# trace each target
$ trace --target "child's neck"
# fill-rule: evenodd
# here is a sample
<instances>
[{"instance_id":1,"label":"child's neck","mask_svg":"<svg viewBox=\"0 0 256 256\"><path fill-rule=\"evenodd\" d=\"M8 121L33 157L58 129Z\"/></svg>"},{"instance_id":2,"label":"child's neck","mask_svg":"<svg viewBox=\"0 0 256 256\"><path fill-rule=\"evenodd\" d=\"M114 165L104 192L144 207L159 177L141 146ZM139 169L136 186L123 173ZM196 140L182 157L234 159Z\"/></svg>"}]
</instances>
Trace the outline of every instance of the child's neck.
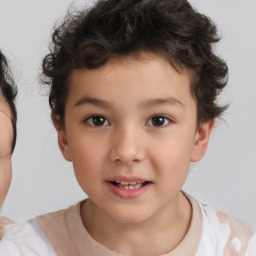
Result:
<instances>
[{"instance_id":1,"label":"child's neck","mask_svg":"<svg viewBox=\"0 0 256 256\"><path fill-rule=\"evenodd\" d=\"M82 207L81 212L83 221L86 228L89 233L94 239L107 248L113 251L115 251L127 256L134 255L147 255L147 256L164 254L169 252L175 248L182 240L185 236L190 225L192 214L192 209L190 203L183 193L179 193L179 194L172 203L163 209L163 211L156 216L153 216L143 223L127 224L121 224L116 222L97 208L92 201L88 200Z\"/></svg>"}]
</instances>

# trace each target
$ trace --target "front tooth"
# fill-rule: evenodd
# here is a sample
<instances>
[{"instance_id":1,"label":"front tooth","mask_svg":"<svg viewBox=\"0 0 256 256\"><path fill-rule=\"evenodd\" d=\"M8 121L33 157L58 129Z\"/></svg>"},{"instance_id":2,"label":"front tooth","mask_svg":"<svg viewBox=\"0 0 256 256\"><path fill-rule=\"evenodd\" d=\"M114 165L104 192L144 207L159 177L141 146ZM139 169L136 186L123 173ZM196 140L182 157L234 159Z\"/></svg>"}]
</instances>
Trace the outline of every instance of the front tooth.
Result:
<instances>
[{"instance_id":1,"label":"front tooth","mask_svg":"<svg viewBox=\"0 0 256 256\"><path fill-rule=\"evenodd\" d=\"M133 182L129 182L129 185L133 185L132 186L136 185L137 182L135 181Z\"/></svg>"},{"instance_id":2,"label":"front tooth","mask_svg":"<svg viewBox=\"0 0 256 256\"><path fill-rule=\"evenodd\" d=\"M121 185L128 185L130 183L126 181L121 181Z\"/></svg>"}]
</instances>

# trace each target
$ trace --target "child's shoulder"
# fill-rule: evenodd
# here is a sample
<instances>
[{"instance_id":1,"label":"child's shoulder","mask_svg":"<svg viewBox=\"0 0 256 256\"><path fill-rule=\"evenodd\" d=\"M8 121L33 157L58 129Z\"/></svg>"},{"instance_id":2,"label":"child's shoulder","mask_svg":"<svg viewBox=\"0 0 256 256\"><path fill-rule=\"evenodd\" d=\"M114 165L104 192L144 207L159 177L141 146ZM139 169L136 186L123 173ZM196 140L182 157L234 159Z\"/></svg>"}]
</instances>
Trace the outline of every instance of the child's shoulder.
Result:
<instances>
[{"instance_id":1,"label":"child's shoulder","mask_svg":"<svg viewBox=\"0 0 256 256\"><path fill-rule=\"evenodd\" d=\"M3 227L4 234L0 242L0 256L16 256L31 255L29 256L43 255L56 256L56 253L54 251L48 238L37 219L32 219L26 223L20 224L13 224Z\"/></svg>"},{"instance_id":2,"label":"child's shoulder","mask_svg":"<svg viewBox=\"0 0 256 256\"><path fill-rule=\"evenodd\" d=\"M73 246L72 239L69 233L72 225L76 226L74 221L80 217L80 203L67 209L42 215L32 219L22 224L5 225L1 225L4 232L4 234L0 243L0 256L21 256L25 255L34 256L39 255L56 256L56 251L60 255L70 255L74 256L77 255L76 248ZM68 219L72 217L72 221Z\"/></svg>"},{"instance_id":3,"label":"child's shoulder","mask_svg":"<svg viewBox=\"0 0 256 256\"><path fill-rule=\"evenodd\" d=\"M56 256L56 252L59 255L96 255L109 255L116 255L115 253L100 245L92 239L86 230L83 226L80 213L80 208L83 201L76 205L72 206L67 209L39 216L22 225L10 225L6 227L3 239L0 242L0 256L43 255ZM193 208L193 214L190 229L184 240L189 240L185 247L183 245L183 252L193 245L191 241L193 237L198 237L198 243L195 244L196 252L192 255L200 256L233 255L256 256L256 233L239 220L205 205L199 204L193 197L188 196Z\"/></svg>"},{"instance_id":4,"label":"child's shoulder","mask_svg":"<svg viewBox=\"0 0 256 256\"><path fill-rule=\"evenodd\" d=\"M76 245L73 241L74 239L73 234L77 232L81 234L81 227L83 227L80 212L80 206L82 202L80 202L76 205L70 206L69 208L55 212L50 213L43 215L37 217L37 219L44 231L47 235L56 252L60 255L74 255L72 256L78 255Z\"/></svg>"},{"instance_id":5,"label":"child's shoulder","mask_svg":"<svg viewBox=\"0 0 256 256\"><path fill-rule=\"evenodd\" d=\"M84 200L73 206L71 206L67 209L37 217L38 220L44 231L47 235L53 247L58 255L68 256L69 255L76 256L81 255L94 255L115 256L119 254L109 250L100 244L91 237L85 228L81 216L81 205L87 200Z\"/></svg>"},{"instance_id":6,"label":"child's shoulder","mask_svg":"<svg viewBox=\"0 0 256 256\"><path fill-rule=\"evenodd\" d=\"M25 255L34 256L42 255L46 256L66 255L70 255L74 256L79 255L77 246L78 247L82 244L81 252L82 250L84 255L90 255L90 248L95 248L95 244L89 236L83 226L80 213L80 207L82 202L70 207L66 209L42 215L32 219L26 223L9 225L4 227L4 235L0 243L0 256L21 256Z\"/></svg>"},{"instance_id":7,"label":"child's shoulder","mask_svg":"<svg viewBox=\"0 0 256 256\"><path fill-rule=\"evenodd\" d=\"M206 205L199 204L201 209L203 219L201 240L199 248L200 251L200 245L204 250L208 247L209 248L214 248L216 255L235 255L256 256L256 235L254 231L243 223L242 221L227 214L223 212L218 211L211 207Z\"/></svg>"}]
</instances>

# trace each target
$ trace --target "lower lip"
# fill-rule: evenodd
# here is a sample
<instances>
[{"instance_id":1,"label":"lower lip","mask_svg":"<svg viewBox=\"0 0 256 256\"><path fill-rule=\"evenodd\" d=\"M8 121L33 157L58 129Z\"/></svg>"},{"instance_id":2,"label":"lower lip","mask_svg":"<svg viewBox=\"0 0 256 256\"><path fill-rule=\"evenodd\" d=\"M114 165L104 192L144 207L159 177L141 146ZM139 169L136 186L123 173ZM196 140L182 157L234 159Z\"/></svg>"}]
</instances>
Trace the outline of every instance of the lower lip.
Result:
<instances>
[{"instance_id":1,"label":"lower lip","mask_svg":"<svg viewBox=\"0 0 256 256\"><path fill-rule=\"evenodd\" d=\"M143 194L151 187L152 183L148 183L148 184L136 189L127 189L121 188L115 185L114 185L110 182L106 182L110 190L117 196L123 199L133 199L137 198Z\"/></svg>"}]
</instances>

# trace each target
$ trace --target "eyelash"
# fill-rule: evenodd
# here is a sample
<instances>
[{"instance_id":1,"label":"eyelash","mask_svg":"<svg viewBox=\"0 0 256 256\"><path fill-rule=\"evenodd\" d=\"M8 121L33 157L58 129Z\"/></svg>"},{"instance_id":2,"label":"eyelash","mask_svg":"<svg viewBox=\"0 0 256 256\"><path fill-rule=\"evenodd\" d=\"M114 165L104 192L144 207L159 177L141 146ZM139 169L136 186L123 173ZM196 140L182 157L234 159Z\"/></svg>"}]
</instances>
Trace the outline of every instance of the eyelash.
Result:
<instances>
[{"instance_id":1,"label":"eyelash","mask_svg":"<svg viewBox=\"0 0 256 256\"><path fill-rule=\"evenodd\" d=\"M156 127L164 127L173 122L170 118L163 115L153 115L146 123L146 125ZM85 119L83 122L84 123L90 126L95 127L99 127L106 126L110 124L108 120L103 116L99 115L94 115ZM158 118L163 120L160 120L165 122L161 125L154 125L153 122L157 120L153 118ZM102 122L102 125L95 125L94 121L99 121ZM97 120L96 120L97 117L99 119ZM92 119L94 118L96 119L94 120ZM100 118L103 120L99 120ZM107 123L107 124L104 123L108 122ZM151 123L150 125L148 124Z\"/></svg>"},{"instance_id":2,"label":"eyelash","mask_svg":"<svg viewBox=\"0 0 256 256\"><path fill-rule=\"evenodd\" d=\"M97 127L106 126L106 125L95 125L93 122L93 118L100 118L104 119L104 124L106 120L108 122L107 126L108 124L109 126L109 123L106 118L100 115L94 115L92 116L91 116L85 119L83 122L84 123L88 125L93 127Z\"/></svg>"},{"instance_id":3,"label":"eyelash","mask_svg":"<svg viewBox=\"0 0 256 256\"><path fill-rule=\"evenodd\" d=\"M153 124L153 122L151 122L155 119L153 118L162 118L162 121L164 121L164 124L163 125L151 125L149 126L158 127L165 127L171 123L173 123L173 121L168 117L164 115L156 115L152 116L146 124L148 124L150 122Z\"/></svg>"}]
</instances>

